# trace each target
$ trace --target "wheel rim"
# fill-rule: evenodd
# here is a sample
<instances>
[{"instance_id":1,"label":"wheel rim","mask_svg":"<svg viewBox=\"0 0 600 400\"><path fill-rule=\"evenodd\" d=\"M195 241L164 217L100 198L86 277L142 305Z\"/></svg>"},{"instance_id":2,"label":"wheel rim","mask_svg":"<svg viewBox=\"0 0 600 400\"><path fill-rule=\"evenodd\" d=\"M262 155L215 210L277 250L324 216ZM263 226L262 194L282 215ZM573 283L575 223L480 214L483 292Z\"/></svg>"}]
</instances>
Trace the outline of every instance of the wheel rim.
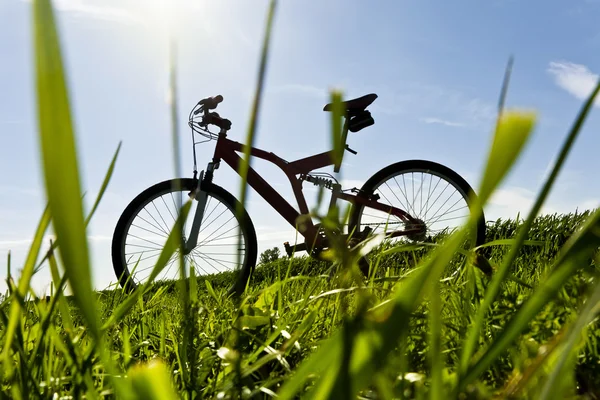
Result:
<instances>
[{"instance_id":1,"label":"wheel rim","mask_svg":"<svg viewBox=\"0 0 600 400\"><path fill-rule=\"evenodd\" d=\"M135 286L146 281L151 272L166 241L168 234L174 226L177 215L178 204L184 204L188 199L189 187L176 192L169 188L153 195L136 209L127 223L120 244L120 252L126 278ZM246 263L248 235L242 228L233 208L220 195L210 192L208 196L196 247L188 254L184 254L185 276L189 275L190 266L194 266L195 275L209 275L222 272L237 271ZM179 279L179 252L175 251L154 281L166 281ZM183 229L184 239L188 237L198 202L193 201Z\"/></svg>"}]
</instances>

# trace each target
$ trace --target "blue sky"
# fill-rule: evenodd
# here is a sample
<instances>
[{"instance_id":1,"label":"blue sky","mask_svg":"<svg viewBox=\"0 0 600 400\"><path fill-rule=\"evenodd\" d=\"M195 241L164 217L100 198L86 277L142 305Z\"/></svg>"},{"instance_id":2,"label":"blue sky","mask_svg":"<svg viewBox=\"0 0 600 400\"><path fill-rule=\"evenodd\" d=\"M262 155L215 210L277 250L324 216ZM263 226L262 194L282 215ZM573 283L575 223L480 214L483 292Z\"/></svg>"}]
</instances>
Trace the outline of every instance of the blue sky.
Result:
<instances>
[{"instance_id":1,"label":"blue sky","mask_svg":"<svg viewBox=\"0 0 600 400\"><path fill-rule=\"evenodd\" d=\"M469 1L385 1L323 0L310 2L288 1L278 4L256 145L291 160L329 149L329 115L322 111L330 88L341 88L347 98L374 92L380 95L371 108L376 125L348 137L348 143L359 155L346 154L342 176L350 186L359 185L384 166L400 160L418 158L440 162L456 170L477 188L489 145L499 91L509 54L516 57L506 106L535 109L541 118L524 155L485 211L489 220L527 212L582 102L594 85L600 65L600 29L597 24L600 0L518 2L513 0ZM151 184L174 177L167 98L168 74L168 49L166 16L171 16L178 47L179 120L182 158L181 167L185 177L192 174L192 155L186 117L195 103L203 97L221 94L225 99L217 111L234 122L230 137L242 141L247 127L268 1L174 1L168 10L162 1L55 0L76 128L83 186L90 200L96 195L118 141L124 141L112 181L88 232L93 258L94 285L102 289L115 279L110 261L110 241L117 219L130 200ZM14 271L20 268L45 203L37 140L32 54L31 2L24 0L0 1L0 129L3 144L0 155L0 256L3 260L11 249ZM566 212L597 207L600 203L600 183L595 162L600 144L598 111L595 107L543 212ZM250 191L248 209L259 235L259 252L294 239L294 230L256 194ZM260 161L252 163L287 198L293 201L285 176L275 168ZM238 183L233 172L222 166L217 172L215 181L237 195ZM204 168L215 145L213 141L198 147L200 168ZM33 278L34 287L41 291L49 286L49 273L45 269Z\"/></svg>"}]
</instances>

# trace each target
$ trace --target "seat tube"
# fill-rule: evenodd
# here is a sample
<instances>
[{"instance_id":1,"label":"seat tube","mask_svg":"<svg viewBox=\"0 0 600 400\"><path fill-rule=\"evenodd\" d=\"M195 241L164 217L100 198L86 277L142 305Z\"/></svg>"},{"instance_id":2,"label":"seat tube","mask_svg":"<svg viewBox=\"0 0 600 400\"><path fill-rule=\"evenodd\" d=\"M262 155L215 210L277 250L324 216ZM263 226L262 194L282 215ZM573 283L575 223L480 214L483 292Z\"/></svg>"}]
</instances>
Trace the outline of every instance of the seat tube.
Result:
<instances>
[{"instance_id":1,"label":"seat tube","mask_svg":"<svg viewBox=\"0 0 600 400\"><path fill-rule=\"evenodd\" d=\"M341 185L338 183L334 183L332 188L330 201L329 206L329 210L330 212L337 203L338 195L341 191Z\"/></svg>"},{"instance_id":2,"label":"seat tube","mask_svg":"<svg viewBox=\"0 0 600 400\"><path fill-rule=\"evenodd\" d=\"M349 121L348 117L346 117L343 126L342 130L341 145L342 149L341 154L341 158L339 164L334 166L334 173L338 173L341 167L345 151L346 146L346 142L348 131L348 121Z\"/></svg>"}]
</instances>

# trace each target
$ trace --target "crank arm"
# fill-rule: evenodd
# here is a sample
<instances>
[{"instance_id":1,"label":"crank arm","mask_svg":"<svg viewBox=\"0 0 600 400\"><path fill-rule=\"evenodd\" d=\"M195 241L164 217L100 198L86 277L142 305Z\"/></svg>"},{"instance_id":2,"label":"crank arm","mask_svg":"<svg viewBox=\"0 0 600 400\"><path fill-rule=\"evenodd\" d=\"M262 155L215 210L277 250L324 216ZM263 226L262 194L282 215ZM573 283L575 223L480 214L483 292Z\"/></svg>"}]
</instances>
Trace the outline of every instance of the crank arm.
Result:
<instances>
[{"instance_id":1,"label":"crank arm","mask_svg":"<svg viewBox=\"0 0 600 400\"><path fill-rule=\"evenodd\" d=\"M372 200L360 195L350 195L345 193L341 193L336 196L343 200L348 201L352 203L364 205L365 206L385 213L390 214L398 218L405 223L413 223L417 220L407 212L399 208L382 203L376 200Z\"/></svg>"},{"instance_id":2,"label":"crank arm","mask_svg":"<svg viewBox=\"0 0 600 400\"><path fill-rule=\"evenodd\" d=\"M406 236L412 234L417 234L421 232L421 229L417 228L412 228L414 229L410 229L398 231L394 231L386 234L385 237L388 238L392 238L402 236Z\"/></svg>"}]
</instances>

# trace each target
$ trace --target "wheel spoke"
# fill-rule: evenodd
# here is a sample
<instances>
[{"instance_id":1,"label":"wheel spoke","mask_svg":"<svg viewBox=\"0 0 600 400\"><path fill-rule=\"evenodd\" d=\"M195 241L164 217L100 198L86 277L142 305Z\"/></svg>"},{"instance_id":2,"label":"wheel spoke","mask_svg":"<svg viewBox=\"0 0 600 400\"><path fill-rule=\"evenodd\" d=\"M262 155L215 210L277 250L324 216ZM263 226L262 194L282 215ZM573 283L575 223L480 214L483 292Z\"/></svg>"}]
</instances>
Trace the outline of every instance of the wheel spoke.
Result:
<instances>
[{"instance_id":1,"label":"wheel spoke","mask_svg":"<svg viewBox=\"0 0 600 400\"><path fill-rule=\"evenodd\" d=\"M218 269L213 266L210 262L209 260L213 261L221 265L230 272L233 269L224 264L224 262L228 262L227 261L215 259L203 253L198 252L197 256L203 259L216 270L218 271ZM240 264L235 263L238 265Z\"/></svg>"},{"instance_id":2,"label":"wheel spoke","mask_svg":"<svg viewBox=\"0 0 600 400\"><path fill-rule=\"evenodd\" d=\"M164 232L168 235L170 231L169 225L166 222L162 216L162 215L156 206L153 200L152 203L151 203L156 210L158 214L166 229ZM148 210L144 209L149 215L151 215ZM157 222L158 224L158 221Z\"/></svg>"}]
</instances>

